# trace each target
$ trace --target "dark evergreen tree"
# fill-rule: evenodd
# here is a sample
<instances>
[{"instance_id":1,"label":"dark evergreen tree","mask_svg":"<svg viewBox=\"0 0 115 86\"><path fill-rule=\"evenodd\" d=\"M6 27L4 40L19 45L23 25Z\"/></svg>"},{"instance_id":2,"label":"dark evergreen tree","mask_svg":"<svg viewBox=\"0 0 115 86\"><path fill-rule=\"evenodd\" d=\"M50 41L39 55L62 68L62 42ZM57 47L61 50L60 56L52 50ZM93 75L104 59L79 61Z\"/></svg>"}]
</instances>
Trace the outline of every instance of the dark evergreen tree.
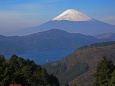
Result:
<instances>
[{"instance_id":1,"label":"dark evergreen tree","mask_svg":"<svg viewBox=\"0 0 115 86\"><path fill-rule=\"evenodd\" d=\"M73 84L70 86L81 86L83 85Z\"/></svg>"},{"instance_id":2,"label":"dark evergreen tree","mask_svg":"<svg viewBox=\"0 0 115 86\"><path fill-rule=\"evenodd\" d=\"M68 81L67 83L66 81L65 86L69 86Z\"/></svg>"},{"instance_id":3,"label":"dark evergreen tree","mask_svg":"<svg viewBox=\"0 0 115 86\"><path fill-rule=\"evenodd\" d=\"M96 69L96 73L94 75L93 73L94 81L93 86L108 86L109 84L109 82L111 78L111 74L113 73L114 67L113 62L108 59L109 58L103 57L103 61L102 59L101 62L99 62Z\"/></svg>"},{"instance_id":4,"label":"dark evergreen tree","mask_svg":"<svg viewBox=\"0 0 115 86\"><path fill-rule=\"evenodd\" d=\"M110 81L108 86L115 86L115 69L113 73L112 72L112 77Z\"/></svg>"},{"instance_id":5,"label":"dark evergreen tree","mask_svg":"<svg viewBox=\"0 0 115 86\"><path fill-rule=\"evenodd\" d=\"M2 63L6 60L4 56L2 54L0 57L0 65L2 65Z\"/></svg>"},{"instance_id":6,"label":"dark evergreen tree","mask_svg":"<svg viewBox=\"0 0 115 86\"><path fill-rule=\"evenodd\" d=\"M60 85L58 80L57 77L56 77L52 74L51 74L48 79L48 81L49 81L51 85L55 86L59 86Z\"/></svg>"}]
</instances>

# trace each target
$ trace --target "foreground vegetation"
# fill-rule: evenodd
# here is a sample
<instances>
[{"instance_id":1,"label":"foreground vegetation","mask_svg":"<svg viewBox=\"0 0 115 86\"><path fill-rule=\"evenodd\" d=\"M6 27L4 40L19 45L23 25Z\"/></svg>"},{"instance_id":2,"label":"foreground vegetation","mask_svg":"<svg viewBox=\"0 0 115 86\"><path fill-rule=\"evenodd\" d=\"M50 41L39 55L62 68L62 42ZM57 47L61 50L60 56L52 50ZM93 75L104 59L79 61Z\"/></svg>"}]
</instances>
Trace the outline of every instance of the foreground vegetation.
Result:
<instances>
[{"instance_id":1,"label":"foreground vegetation","mask_svg":"<svg viewBox=\"0 0 115 86\"><path fill-rule=\"evenodd\" d=\"M100 61L97 66L96 71L93 75L94 79L93 82L94 80L93 85L94 86L115 86L115 66L112 61L105 57L104 57L102 61L101 59L101 63Z\"/></svg>"},{"instance_id":2,"label":"foreground vegetation","mask_svg":"<svg viewBox=\"0 0 115 86\"><path fill-rule=\"evenodd\" d=\"M103 59L99 62L97 66L96 71L93 75L92 73L93 78L93 82L92 86L115 86L115 66L112 61L107 58L108 57L103 57ZM86 86L85 84L79 85L81 84L74 84L74 83L70 85L67 83L66 82L65 86Z\"/></svg>"},{"instance_id":3,"label":"foreground vegetation","mask_svg":"<svg viewBox=\"0 0 115 86\"><path fill-rule=\"evenodd\" d=\"M44 68L40 66L35 64L34 61L30 61L29 59L26 60L22 58L15 55L14 55L8 60L6 60L4 56L0 56L0 86L9 86L11 84L21 84L23 86L59 86L59 83L57 78L51 74L51 75L48 74L45 68Z\"/></svg>"},{"instance_id":4,"label":"foreground vegetation","mask_svg":"<svg viewBox=\"0 0 115 86\"><path fill-rule=\"evenodd\" d=\"M4 56L0 56L0 86L15 86L12 84L20 84L20 86L60 86L57 78L51 74L51 75L48 74L45 68L44 68L40 66L35 64L34 61L30 61L29 59L26 60L22 58L15 55L14 55L8 60L6 60ZM97 64L96 70L94 74L92 74L93 78L93 82L92 86L115 86L115 66L113 62L106 57L102 57L104 58ZM67 81L65 84L65 86L86 86L83 81L83 85L71 83L71 85L67 84L69 83ZM75 70L77 75L78 68L79 70L81 66L82 65L84 64L78 63L76 67L72 68L74 69L74 73L75 73ZM66 68L64 65L62 69L61 69L59 67L58 72L62 72L62 78L67 77L63 74L62 70L64 71L64 67L66 70ZM69 75L69 77L74 77L72 76L76 75L71 73L73 71L69 71L71 72L66 73L67 76ZM61 80L65 82L66 81L66 78L65 79L65 81L63 80ZM57 74L54 70L55 75Z\"/></svg>"}]
</instances>

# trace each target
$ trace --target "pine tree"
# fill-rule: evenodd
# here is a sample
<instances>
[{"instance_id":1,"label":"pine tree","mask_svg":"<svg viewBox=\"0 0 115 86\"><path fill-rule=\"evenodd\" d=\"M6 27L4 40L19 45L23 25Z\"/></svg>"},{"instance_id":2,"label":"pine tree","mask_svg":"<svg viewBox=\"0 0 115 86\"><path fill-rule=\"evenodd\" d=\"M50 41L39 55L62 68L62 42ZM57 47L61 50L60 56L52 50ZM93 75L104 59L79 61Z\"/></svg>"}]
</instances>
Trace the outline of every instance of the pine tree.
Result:
<instances>
[{"instance_id":1,"label":"pine tree","mask_svg":"<svg viewBox=\"0 0 115 86\"><path fill-rule=\"evenodd\" d=\"M66 81L65 86L69 86L68 81L67 83Z\"/></svg>"},{"instance_id":2,"label":"pine tree","mask_svg":"<svg viewBox=\"0 0 115 86\"><path fill-rule=\"evenodd\" d=\"M108 59L105 57L102 58L104 59L100 61L102 62L99 62L96 69L96 73L93 75L94 79L94 81L93 85L96 86L108 86L109 82L111 78L111 74L113 73L114 67L113 62Z\"/></svg>"},{"instance_id":3,"label":"pine tree","mask_svg":"<svg viewBox=\"0 0 115 86\"><path fill-rule=\"evenodd\" d=\"M113 73L112 72L112 77L109 83L109 86L115 86L115 69Z\"/></svg>"}]
</instances>

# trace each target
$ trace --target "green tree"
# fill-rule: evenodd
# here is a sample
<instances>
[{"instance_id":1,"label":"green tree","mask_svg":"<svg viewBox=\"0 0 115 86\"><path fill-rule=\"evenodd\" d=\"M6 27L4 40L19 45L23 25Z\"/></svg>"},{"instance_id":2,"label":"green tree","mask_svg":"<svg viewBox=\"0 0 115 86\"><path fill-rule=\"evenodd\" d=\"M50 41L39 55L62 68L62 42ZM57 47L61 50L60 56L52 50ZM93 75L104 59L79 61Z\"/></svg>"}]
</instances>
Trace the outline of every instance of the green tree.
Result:
<instances>
[{"instance_id":1,"label":"green tree","mask_svg":"<svg viewBox=\"0 0 115 86\"><path fill-rule=\"evenodd\" d=\"M2 65L2 63L6 60L4 56L2 54L0 57L0 65Z\"/></svg>"},{"instance_id":2,"label":"green tree","mask_svg":"<svg viewBox=\"0 0 115 86\"><path fill-rule=\"evenodd\" d=\"M48 81L49 81L51 85L55 86L59 86L60 85L58 80L57 77L56 77L52 74L50 75L49 76Z\"/></svg>"},{"instance_id":3,"label":"green tree","mask_svg":"<svg viewBox=\"0 0 115 86\"><path fill-rule=\"evenodd\" d=\"M103 61L102 59L101 62L99 62L96 69L96 73L94 74L93 75L94 79L93 86L108 86L109 82L111 78L111 74L113 73L114 67L113 62L108 59L107 57L103 57Z\"/></svg>"},{"instance_id":4,"label":"green tree","mask_svg":"<svg viewBox=\"0 0 115 86\"><path fill-rule=\"evenodd\" d=\"M109 86L115 86L115 69L113 73L112 72L112 77L109 83Z\"/></svg>"},{"instance_id":5,"label":"green tree","mask_svg":"<svg viewBox=\"0 0 115 86\"><path fill-rule=\"evenodd\" d=\"M65 86L69 86L68 81L67 83L66 81Z\"/></svg>"},{"instance_id":6,"label":"green tree","mask_svg":"<svg viewBox=\"0 0 115 86\"><path fill-rule=\"evenodd\" d=\"M80 86L82 85L75 84L70 85L73 86Z\"/></svg>"}]
</instances>

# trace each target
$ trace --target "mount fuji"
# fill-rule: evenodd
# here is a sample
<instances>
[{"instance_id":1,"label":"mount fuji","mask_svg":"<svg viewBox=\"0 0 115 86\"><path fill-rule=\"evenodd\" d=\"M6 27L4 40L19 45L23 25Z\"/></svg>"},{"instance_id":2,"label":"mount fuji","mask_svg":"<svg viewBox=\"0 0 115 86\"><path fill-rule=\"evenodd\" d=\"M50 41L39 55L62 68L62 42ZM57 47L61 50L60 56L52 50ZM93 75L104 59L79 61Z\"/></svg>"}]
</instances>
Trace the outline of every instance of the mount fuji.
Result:
<instances>
[{"instance_id":1,"label":"mount fuji","mask_svg":"<svg viewBox=\"0 0 115 86\"><path fill-rule=\"evenodd\" d=\"M89 17L76 10L73 9L69 9L67 10L58 16L53 19L54 20L58 20L59 21L63 20L74 21L87 21L94 20Z\"/></svg>"},{"instance_id":2,"label":"mount fuji","mask_svg":"<svg viewBox=\"0 0 115 86\"><path fill-rule=\"evenodd\" d=\"M58 16L47 22L38 26L31 28L24 29L12 32L9 34L6 35L26 35L35 33L48 30L53 29L58 29L73 33L73 32L76 33L81 33L87 35L94 35L104 33L114 32L115 34L115 25L111 25L97 20L89 17L86 15L74 9L69 9L65 11Z\"/></svg>"}]
</instances>

